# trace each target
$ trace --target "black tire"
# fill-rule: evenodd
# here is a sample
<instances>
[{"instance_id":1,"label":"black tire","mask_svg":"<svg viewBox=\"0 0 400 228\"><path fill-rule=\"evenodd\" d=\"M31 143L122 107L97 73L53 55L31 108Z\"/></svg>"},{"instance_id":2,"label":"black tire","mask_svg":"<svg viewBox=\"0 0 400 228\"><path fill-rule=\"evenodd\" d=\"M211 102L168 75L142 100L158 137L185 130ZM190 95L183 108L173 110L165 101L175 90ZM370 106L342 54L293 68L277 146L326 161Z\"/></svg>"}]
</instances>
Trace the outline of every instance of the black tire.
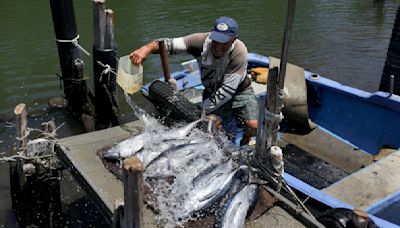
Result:
<instances>
[{"instance_id":1,"label":"black tire","mask_svg":"<svg viewBox=\"0 0 400 228\"><path fill-rule=\"evenodd\" d=\"M344 208L336 208L326 211L319 216L317 220L326 227L329 228L336 228L355 227L378 228L374 221L367 216L368 217L361 216L356 213L352 210Z\"/></svg>"},{"instance_id":2,"label":"black tire","mask_svg":"<svg viewBox=\"0 0 400 228\"><path fill-rule=\"evenodd\" d=\"M191 122L199 119L201 115L201 111L199 107L192 103L180 94L173 91L172 87L167 83L162 81L156 80L150 85L149 89L149 93L150 99L155 105L158 111L165 115L171 118L176 119L180 121Z\"/></svg>"}]
</instances>

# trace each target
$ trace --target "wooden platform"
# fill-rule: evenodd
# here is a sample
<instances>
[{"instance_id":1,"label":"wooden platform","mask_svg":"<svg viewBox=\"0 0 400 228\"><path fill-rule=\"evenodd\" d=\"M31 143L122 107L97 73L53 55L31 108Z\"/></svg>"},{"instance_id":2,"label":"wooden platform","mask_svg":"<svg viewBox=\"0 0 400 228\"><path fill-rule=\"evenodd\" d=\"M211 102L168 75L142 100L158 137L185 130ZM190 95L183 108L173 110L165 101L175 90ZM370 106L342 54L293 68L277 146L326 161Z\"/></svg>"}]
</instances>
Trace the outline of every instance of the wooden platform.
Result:
<instances>
[{"instance_id":1,"label":"wooden platform","mask_svg":"<svg viewBox=\"0 0 400 228\"><path fill-rule=\"evenodd\" d=\"M125 125L94 132L61 139L56 146L57 155L73 176L99 209L99 210L111 224L114 208L114 204L117 199L123 199L123 184L112 174L105 168L102 162L98 157L96 153L99 149L109 146L126 138L133 134L137 134L143 126L138 120ZM156 227L153 211L145 208L144 215L144 219L145 227Z\"/></svg>"},{"instance_id":2,"label":"wooden platform","mask_svg":"<svg viewBox=\"0 0 400 228\"><path fill-rule=\"evenodd\" d=\"M392 154L370 165L363 169L324 189L323 191L339 199L350 204L356 208L361 209L365 209L387 196L399 191L400 191L400 151L397 151Z\"/></svg>"},{"instance_id":3,"label":"wooden platform","mask_svg":"<svg viewBox=\"0 0 400 228\"><path fill-rule=\"evenodd\" d=\"M123 183L119 180L108 170L104 166L102 162L97 155L97 151L103 148L111 145L141 131L143 125L140 121L136 121L124 125L90 133L65 138L60 140L56 146L56 151L58 156L64 165L71 173L75 179L97 206L99 210L111 225L113 214L115 201L123 198ZM254 221L245 226L249 228L256 227L262 227L265 222L274 219L270 221L271 227L299 227L300 222L281 209L275 207L270 213L266 213ZM157 227L155 219L155 214L149 209L145 209L144 214L144 227Z\"/></svg>"},{"instance_id":4,"label":"wooden platform","mask_svg":"<svg viewBox=\"0 0 400 228\"><path fill-rule=\"evenodd\" d=\"M312 131L308 134L304 135L295 134L291 133L281 133L281 145L287 143L293 144L305 151L349 173L355 172L365 166L371 161L372 157L371 155L358 149L351 145L343 142L317 127Z\"/></svg>"}]
</instances>

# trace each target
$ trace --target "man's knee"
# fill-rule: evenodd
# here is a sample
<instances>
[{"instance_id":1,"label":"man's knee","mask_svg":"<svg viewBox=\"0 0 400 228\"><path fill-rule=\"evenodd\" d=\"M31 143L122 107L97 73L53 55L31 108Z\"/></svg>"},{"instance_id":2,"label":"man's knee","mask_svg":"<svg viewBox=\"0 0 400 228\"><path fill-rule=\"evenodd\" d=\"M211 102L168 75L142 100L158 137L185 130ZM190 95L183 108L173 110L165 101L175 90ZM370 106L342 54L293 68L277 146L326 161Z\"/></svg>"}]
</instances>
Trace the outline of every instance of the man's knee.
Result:
<instances>
[{"instance_id":1,"label":"man's knee","mask_svg":"<svg viewBox=\"0 0 400 228\"><path fill-rule=\"evenodd\" d=\"M245 121L245 125L249 128L257 129L258 121L256 120L251 120L246 122Z\"/></svg>"},{"instance_id":2,"label":"man's knee","mask_svg":"<svg viewBox=\"0 0 400 228\"><path fill-rule=\"evenodd\" d=\"M247 137L255 136L257 133L257 129L258 121L256 120L253 120L245 122L245 135L249 136Z\"/></svg>"}]
</instances>

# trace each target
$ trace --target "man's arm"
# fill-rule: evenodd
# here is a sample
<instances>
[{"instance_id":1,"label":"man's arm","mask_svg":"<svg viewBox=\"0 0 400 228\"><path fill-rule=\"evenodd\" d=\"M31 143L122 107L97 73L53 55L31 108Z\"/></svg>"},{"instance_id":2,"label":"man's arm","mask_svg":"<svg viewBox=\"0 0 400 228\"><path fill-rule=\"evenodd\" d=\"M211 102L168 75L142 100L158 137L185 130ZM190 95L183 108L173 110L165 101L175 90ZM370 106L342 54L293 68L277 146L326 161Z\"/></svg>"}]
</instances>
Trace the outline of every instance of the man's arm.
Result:
<instances>
[{"instance_id":1,"label":"man's arm","mask_svg":"<svg viewBox=\"0 0 400 228\"><path fill-rule=\"evenodd\" d=\"M145 45L134 51L129 55L132 63L137 65L143 63L147 57L151 54L159 54L159 46L158 44L159 40L164 40L169 54L172 54L186 52L193 55L197 57L201 54L202 48L204 41L208 34L206 33L195 33L184 37L174 38L163 38L155 40Z\"/></svg>"},{"instance_id":2,"label":"man's arm","mask_svg":"<svg viewBox=\"0 0 400 228\"><path fill-rule=\"evenodd\" d=\"M159 48L158 41L156 40L153 41L147 44L132 52L129 56L132 63L133 64L138 65L145 61L145 60L151 52L153 54L159 53Z\"/></svg>"}]
</instances>

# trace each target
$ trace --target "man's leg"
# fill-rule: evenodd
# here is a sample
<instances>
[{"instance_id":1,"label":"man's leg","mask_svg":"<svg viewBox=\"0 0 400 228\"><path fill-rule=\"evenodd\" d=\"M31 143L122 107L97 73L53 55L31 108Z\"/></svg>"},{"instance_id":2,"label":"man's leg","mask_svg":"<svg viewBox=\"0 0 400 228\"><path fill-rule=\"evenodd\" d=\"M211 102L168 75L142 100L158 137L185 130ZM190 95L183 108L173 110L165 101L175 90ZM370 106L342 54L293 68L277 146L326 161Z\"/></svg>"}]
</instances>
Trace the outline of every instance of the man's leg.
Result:
<instances>
[{"instance_id":1,"label":"man's leg","mask_svg":"<svg viewBox=\"0 0 400 228\"><path fill-rule=\"evenodd\" d=\"M241 103L242 107L238 110L237 116L240 124L244 129L244 136L241 142L241 145L248 144L248 143L252 144L254 140L251 140L252 137L256 136L257 132L258 119L259 111L258 103L254 94L253 90L249 90L244 92L239 95L238 103L237 104Z\"/></svg>"}]
</instances>

